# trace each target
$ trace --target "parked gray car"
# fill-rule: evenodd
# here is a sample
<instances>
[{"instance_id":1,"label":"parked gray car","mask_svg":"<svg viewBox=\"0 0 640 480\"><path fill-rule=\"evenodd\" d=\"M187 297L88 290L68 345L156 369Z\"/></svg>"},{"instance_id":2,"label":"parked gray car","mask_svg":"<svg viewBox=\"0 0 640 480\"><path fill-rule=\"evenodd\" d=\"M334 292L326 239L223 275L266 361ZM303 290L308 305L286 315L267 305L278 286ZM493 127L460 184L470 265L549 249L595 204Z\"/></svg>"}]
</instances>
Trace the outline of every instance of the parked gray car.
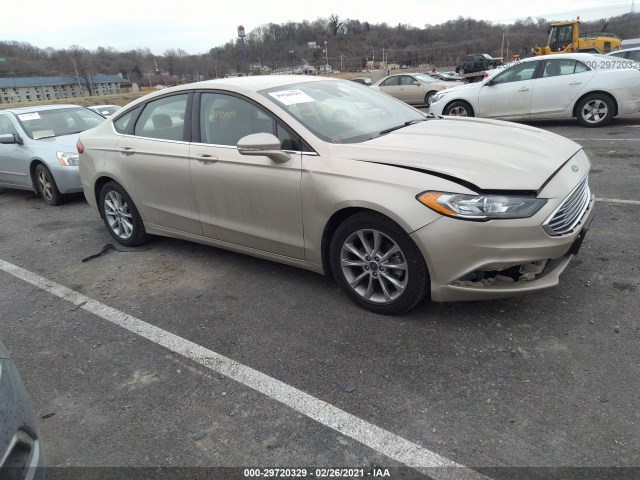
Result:
<instances>
[{"instance_id":1,"label":"parked gray car","mask_svg":"<svg viewBox=\"0 0 640 480\"><path fill-rule=\"evenodd\" d=\"M48 105L0 110L0 187L29 190L41 195L48 205L58 205L63 199L65 194L76 193L82 191L78 170L78 155L76 149L76 143L79 133L100 124L105 117L84 107L73 105Z\"/></svg>"},{"instance_id":2,"label":"parked gray car","mask_svg":"<svg viewBox=\"0 0 640 480\"><path fill-rule=\"evenodd\" d=\"M17 370L4 346L0 341L0 478L7 479L33 480L46 478L46 462L31 402Z\"/></svg>"}]
</instances>

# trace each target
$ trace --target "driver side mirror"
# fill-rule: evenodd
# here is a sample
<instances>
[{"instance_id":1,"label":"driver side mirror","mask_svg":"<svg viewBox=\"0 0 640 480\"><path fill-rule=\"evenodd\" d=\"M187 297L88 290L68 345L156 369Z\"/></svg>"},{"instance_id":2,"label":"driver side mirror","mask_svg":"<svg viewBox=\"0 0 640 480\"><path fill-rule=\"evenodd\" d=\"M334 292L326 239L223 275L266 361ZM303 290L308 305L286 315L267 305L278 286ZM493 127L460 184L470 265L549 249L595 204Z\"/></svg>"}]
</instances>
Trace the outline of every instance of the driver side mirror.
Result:
<instances>
[{"instance_id":1,"label":"driver side mirror","mask_svg":"<svg viewBox=\"0 0 640 480\"><path fill-rule=\"evenodd\" d=\"M0 135L0 144L16 144L23 145L23 141L21 137L17 134L4 134Z\"/></svg>"},{"instance_id":2,"label":"driver side mirror","mask_svg":"<svg viewBox=\"0 0 640 480\"><path fill-rule=\"evenodd\" d=\"M289 154L281 150L281 145L280 141L275 135L268 133L258 133L248 135L240 139L237 144L238 151L241 155L254 156L266 156L277 163L284 163L291 159Z\"/></svg>"}]
</instances>

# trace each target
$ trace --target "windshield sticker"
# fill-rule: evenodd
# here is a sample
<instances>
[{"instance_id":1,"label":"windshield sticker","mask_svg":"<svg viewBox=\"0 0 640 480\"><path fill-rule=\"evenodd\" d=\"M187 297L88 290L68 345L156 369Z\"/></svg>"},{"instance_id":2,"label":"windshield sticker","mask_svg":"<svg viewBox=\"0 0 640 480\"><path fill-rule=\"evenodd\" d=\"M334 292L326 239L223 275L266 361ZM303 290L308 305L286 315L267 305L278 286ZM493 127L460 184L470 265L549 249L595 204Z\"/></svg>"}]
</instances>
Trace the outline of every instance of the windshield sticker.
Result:
<instances>
[{"instance_id":1,"label":"windshield sticker","mask_svg":"<svg viewBox=\"0 0 640 480\"><path fill-rule=\"evenodd\" d=\"M303 103L315 102L316 101L305 93L299 90L286 90L288 91L271 92L268 94L285 105L291 105Z\"/></svg>"},{"instance_id":2,"label":"windshield sticker","mask_svg":"<svg viewBox=\"0 0 640 480\"><path fill-rule=\"evenodd\" d=\"M44 138L49 138L55 136L54 131L52 130L43 130L41 131L35 131L32 133L34 141L35 140L36 140Z\"/></svg>"},{"instance_id":3,"label":"windshield sticker","mask_svg":"<svg viewBox=\"0 0 640 480\"><path fill-rule=\"evenodd\" d=\"M22 121L37 120L41 118L38 112L34 112L30 113L27 113L18 115L18 118Z\"/></svg>"}]
</instances>

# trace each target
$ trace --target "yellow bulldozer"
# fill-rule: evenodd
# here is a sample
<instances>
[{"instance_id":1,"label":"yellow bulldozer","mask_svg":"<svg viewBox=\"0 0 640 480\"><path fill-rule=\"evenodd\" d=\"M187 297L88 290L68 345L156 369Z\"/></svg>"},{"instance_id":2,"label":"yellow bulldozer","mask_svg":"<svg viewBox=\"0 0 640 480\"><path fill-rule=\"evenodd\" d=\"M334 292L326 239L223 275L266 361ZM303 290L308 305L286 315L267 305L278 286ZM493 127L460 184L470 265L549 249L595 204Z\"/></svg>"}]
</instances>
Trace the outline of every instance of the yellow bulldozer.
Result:
<instances>
[{"instance_id":1,"label":"yellow bulldozer","mask_svg":"<svg viewBox=\"0 0 640 480\"><path fill-rule=\"evenodd\" d=\"M549 36L546 45L542 46L537 46L532 49L533 56L550 54L579 52L588 53L598 53L603 54L621 49L621 41L616 35L602 32L591 35L580 36L580 16L574 20L552 23L548 31ZM603 31L607 28L607 24L604 25Z\"/></svg>"}]
</instances>

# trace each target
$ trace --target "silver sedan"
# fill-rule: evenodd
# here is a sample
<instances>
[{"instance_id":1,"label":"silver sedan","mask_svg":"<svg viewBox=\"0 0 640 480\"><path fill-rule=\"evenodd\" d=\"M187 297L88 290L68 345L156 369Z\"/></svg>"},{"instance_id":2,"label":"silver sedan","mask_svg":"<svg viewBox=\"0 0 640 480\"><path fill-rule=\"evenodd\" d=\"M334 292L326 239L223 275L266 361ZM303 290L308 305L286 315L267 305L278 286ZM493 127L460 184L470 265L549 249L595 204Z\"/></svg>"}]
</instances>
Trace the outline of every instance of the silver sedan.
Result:
<instances>
[{"instance_id":1,"label":"silver sedan","mask_svg":"<svg viewBox=\"0 0 640 480\"><path fill-rule=\"evenodd\" d=\"M82 191L78 169L78 155L76 149L78 133L100 124L104 117L86 108L74 105L54 105L13 108L0 111L0 187L35 191L42 196L47 204L56 205L62 202L65 195Z\"/></svg>"}]
</instances>

